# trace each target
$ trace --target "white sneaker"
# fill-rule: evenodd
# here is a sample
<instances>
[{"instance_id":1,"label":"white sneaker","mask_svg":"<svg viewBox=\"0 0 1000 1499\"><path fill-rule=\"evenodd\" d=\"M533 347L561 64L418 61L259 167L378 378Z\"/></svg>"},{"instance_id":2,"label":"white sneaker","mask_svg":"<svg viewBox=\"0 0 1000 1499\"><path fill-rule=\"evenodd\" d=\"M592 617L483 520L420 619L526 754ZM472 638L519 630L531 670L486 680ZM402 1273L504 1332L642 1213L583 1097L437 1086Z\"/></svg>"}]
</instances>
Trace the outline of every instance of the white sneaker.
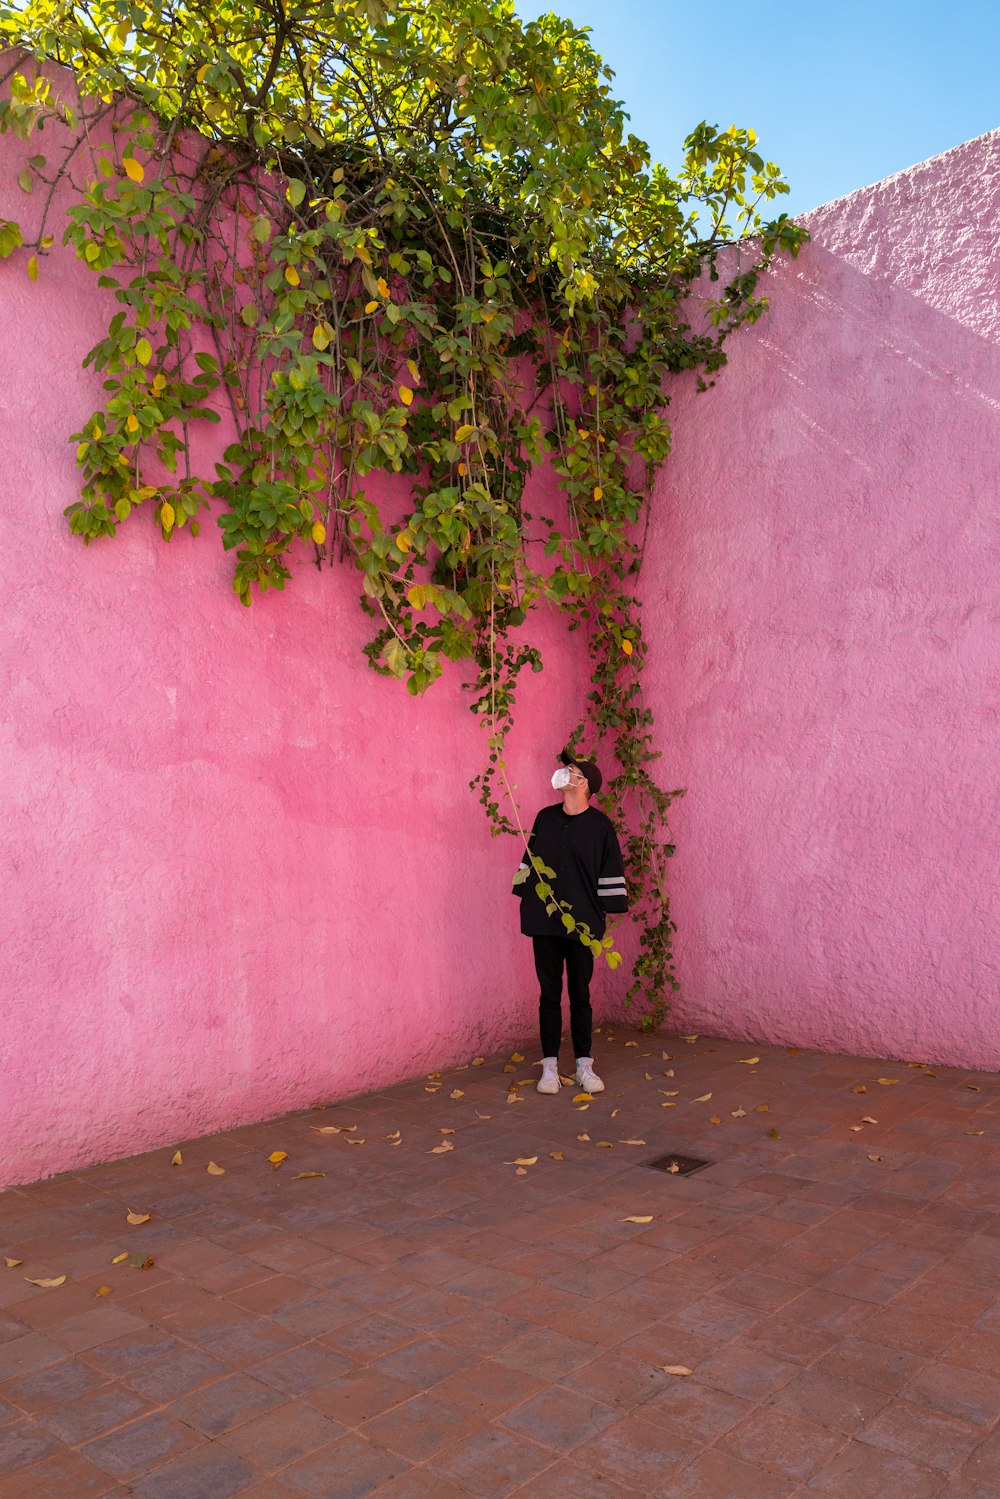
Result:
<instances>
[{"instance_id":1,"label":"white sneaker","mask_svg":"<svg viewBox=\"0 0 1000 1499\"><path fill-rule=\"evenodd\" d=\"M561 1086L558 1070L558 1062L556 1058L542 1058L542 1074L536 1086L539 1093L544 1094L558 1094Z\"/></svg>"},{"instance_id":2,"label":"white sneaker","mask_svg":"<svg viewBox=\"0 0 1000 1499\"><path fill-rule=\"evenodd\" d=\"M594 1070L593 1058L577 1058L576 1082L588 1093L595 1094L604 1091L605 1085Z\"/></svg>"}]
</instances>

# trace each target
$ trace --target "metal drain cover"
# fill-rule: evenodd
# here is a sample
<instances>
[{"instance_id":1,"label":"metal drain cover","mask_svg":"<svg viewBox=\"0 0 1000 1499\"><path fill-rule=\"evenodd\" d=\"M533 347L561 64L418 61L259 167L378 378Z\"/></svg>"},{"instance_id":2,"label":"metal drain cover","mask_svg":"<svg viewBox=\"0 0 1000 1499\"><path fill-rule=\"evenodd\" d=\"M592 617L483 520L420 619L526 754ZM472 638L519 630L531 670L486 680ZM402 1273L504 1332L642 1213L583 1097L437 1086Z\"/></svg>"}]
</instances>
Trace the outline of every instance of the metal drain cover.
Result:
<instances>
[{"instance_id":1,"label":"metal drain cover","mask_svg":"<svg viewBox=\"0 0 1000 1499\"><path fill-rule=\"evenodd\" d=\"M691 1174L713 1164L709 1161L674 1153L661 1156L644 1164L648 1167L674 1175L686 1175Z\"/></svg>"}]
</instances>

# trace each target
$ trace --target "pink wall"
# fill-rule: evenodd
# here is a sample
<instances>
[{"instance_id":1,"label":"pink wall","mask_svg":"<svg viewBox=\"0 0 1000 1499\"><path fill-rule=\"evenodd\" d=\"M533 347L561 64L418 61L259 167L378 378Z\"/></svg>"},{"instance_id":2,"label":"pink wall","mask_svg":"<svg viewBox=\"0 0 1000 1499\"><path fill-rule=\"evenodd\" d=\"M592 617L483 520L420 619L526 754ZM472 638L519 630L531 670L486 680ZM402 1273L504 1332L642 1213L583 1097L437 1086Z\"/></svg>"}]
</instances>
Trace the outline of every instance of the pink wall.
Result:
<instances>
[{"instance_id":1,"label":"pink wall","mask_svg":"<svg viewBox=\"0 0 1000 1499\"><path fill-rule=\"evenodd\" d=\"M509 885L519 857L512 839L492 839L467 782L483 765L484 732L452 677L419 701L366 667L358 578L342 567L317 576L304 549L291 589L241 608L213 523L195 540L183 532L164 547L149 515L86 551L61 514L79 492L69 436L101 400L99 383L80 361L107 324L94 279L67 251L53 252L32 285L23 252L0 264L4 377L0 383L0 698L0 866L5 872L0 927L1 1186L385 1085L499 1047L533 1029L538 990ZM525 680L513 762L527 819L552 795L547 779L581 705L568 641L539 625L548 670ZM0 144L0 217L20 217L29 205L15 184L19 150L8 135Z\"/></svg>"},{"instance_id":2,"label":"pink wall","mask_svg":"<svg viewBox=\"0 0 1000 1499\"><path fill-rule=\"evenodd\" d=\"M675 905L683 996L674 1013L682 1028L864 1053L1000 1068L998 729L1000 725L1000 131L813 212L811 245L773 278L771 315L732 340L729 366L713 391L674 397L675 451L659 491L643 584L654 650L649 675L667 776L689 793L675 808Z\"/></svg>"}]
</instances>

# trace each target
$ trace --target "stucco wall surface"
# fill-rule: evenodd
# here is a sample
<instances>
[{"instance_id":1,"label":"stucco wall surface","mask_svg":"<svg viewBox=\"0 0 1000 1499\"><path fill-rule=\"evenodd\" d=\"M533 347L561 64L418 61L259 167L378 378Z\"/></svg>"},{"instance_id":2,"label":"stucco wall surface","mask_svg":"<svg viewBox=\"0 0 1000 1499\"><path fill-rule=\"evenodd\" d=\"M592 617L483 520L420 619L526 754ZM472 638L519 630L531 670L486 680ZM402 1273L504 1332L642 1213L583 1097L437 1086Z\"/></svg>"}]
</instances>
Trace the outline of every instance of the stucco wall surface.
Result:
<instances>
[{"instance_id":1,"label":"stucco wall surface","mask_svg":"<svg viewBox=\"0 0 1000 1499\"><path fill-rule=\"evenodd\" d=\"M648 677L668 779L689 792L675 807L674 904L683 995L674 1013L682 1028L882 1055L1000 1068L1000 846L997 786L1000 697L1000 132L993 133L810 214L811 245L774 277L771 314L732 338L729 365L710 393L681 389L672 402L676 449L657 493L643 583L652 655Z\"/></svg>"},{"instance_id":2,"label":"stucco wall surface","mask_svg":"<svg viewBox=\"0 0 1000 1499\"><path fill-rule=\"evenodd\" d=\"M484 733L459 690L458 672L419 701L366 667L358 577L341 567L317 575L304 548L290 589L242 609L231 590L231 569L210 519L197 541L184 532L162 546L151 516L137 514L115 539L83 548L61 513L79 493L69 436L101 401L100 383L80 362L106 327L108 308L71 252L55 250L30 284L23 252L0 264L0 319L4 364L0 388L0 866L4 871L0 924L0 1119L0 1187L370 1089L471 1058L530 1030L538 999L528 942L519 935L510 879L520 857L513 839L492 839L467 782L484 764ZM573 640L539 622L547 671L525 679L510 760L526 817L553 796L547 780L580 708ZM0 154L0 217L24 214L16 146L5 136Z\"/></svg>"}]
</instances>

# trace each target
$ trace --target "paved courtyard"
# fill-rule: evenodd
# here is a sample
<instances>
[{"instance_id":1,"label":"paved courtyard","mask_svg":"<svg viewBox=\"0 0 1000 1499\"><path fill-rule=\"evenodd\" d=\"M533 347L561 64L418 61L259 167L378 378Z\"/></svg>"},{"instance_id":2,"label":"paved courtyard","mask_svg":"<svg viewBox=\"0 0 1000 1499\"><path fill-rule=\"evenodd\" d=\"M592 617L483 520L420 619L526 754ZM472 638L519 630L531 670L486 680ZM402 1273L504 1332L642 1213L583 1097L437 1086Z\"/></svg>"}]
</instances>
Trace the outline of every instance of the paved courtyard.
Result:
<instances>
[{"instance_id":1,"label":"paved courtyard","mask_svg":"<svg viewBox=\"0 0 1000 1499\"><path fill-rule=\"evenodd\" d=\"M672 1499L998 1499L1000 1485L1000 1076L699 1038L652 1038L619 1029L594 1041L607 1091L589 1104L535 1094L534 1046L354 1100L10 1191L0 1201L0 1498L279 1499L621 1499L640 1494ZM647 1162L675 1151L713 1163L691 1176L648 1168Z\"/></svg>"}]
</instances>

